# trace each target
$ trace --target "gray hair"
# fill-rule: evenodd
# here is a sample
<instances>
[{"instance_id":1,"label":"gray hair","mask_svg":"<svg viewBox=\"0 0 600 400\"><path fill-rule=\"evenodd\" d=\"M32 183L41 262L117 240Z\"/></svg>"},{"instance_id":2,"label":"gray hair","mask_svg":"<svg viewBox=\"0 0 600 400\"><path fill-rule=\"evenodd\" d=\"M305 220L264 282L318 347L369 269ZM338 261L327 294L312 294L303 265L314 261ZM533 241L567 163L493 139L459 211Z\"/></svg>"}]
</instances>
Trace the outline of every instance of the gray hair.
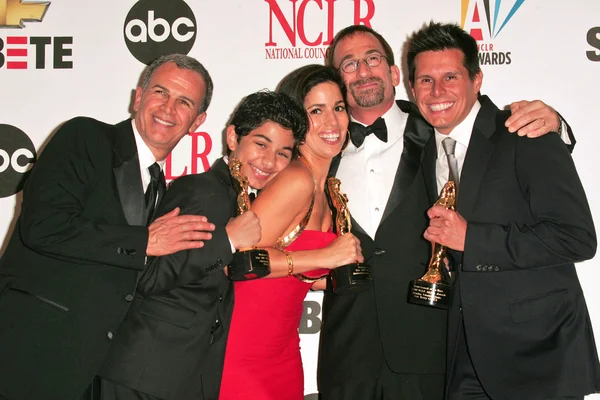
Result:
<instances>
[{"instance_id":1,"label":"gray hair","mask_svg":"<svg viewBox=\"0 0 600 400\"><path fill-rule=\"evenodd\" d=\"M141 81L141 86L144 91L146 89L151 79L152 75L157 68L166 63L171 62L175 64L178 68L191 70L200 74L205 84L205 92L201 103L198 108L200 114L206 111L211 101L213 89L213 82L206 68L198 61L196 59L183 54L170 54L168 55L164 55L156 59L148 66L143 75Z\"/></svg>"}]
</instances>

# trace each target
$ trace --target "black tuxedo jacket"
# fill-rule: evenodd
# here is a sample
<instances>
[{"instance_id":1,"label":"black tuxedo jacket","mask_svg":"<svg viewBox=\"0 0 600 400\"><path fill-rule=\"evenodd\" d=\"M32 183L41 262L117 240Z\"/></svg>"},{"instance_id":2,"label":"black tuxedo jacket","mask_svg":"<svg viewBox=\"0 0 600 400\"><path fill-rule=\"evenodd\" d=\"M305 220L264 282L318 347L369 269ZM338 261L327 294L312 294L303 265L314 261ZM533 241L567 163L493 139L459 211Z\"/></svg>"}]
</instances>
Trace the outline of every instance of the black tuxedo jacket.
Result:
<instances>
[{"instance_id":1,"label":"black tuxedo jacket","mask_svg":"<svg viewBox=\"0 0 600 400\"><path fill-rule=\"evenodd\" d=\"M88 118L75 118L62 126L48 144L36 163L26 184L21 213L7 248L0 262L0 398L11 400L35 399L56 400L76 399L81 395L97 371L116 331L127 312L136 286L137 274L143 269L148 237L147 229L143 224L144 201L136 147L130 119L113 126Z\"/></svg>"},{"instance_id":2,"label":"black tuxedo jacket","mask_svg":"<svg viewBox=\"0 0 600 400\"><path fill-rule=\"evenodd\" d=\"M600 369L591 325L584 298L573 263L593 257L596 247L596 236L586 197L568 150L557 134L549 134L534 140L508 133L504 124L510 113L498 110L488 98L484 98L476 120L461 174L457 210L468 222L464 253L452 252L454 258L461 261L457 269L454 304L449 316L448 360L451 368L462 313L469 351L478 377L489 396L494 399L541 399L582 395L600 390ZM435 193L435 142L433 138L427 146L424 167L430 191Z\"/></svg>"},{"instance_id":3,"label":"black tuxedo jacket","mask_svg":"<svg viewBox=\"0 0 600 400\"><path fill-rule=\"evenodd\" d=\"M148 263L148 267L140 275L139 284L131 307L115 338L99 374L103 377L141 392L167 400L217 400L224 358L226 340L233 307L233 289L222 269L231 261L232 251L225 229L226 222L236 215L236 195L227 165L220 158L210 170L202 174L185 176L174 181L161 202L157 215L162 215L179 206L182 214L206 216L215 226L212 239L205 242L204 247L155 258Z\"/></svg>"},{"instance_id":4,"label":"black tuxedo jacket","mask_svg":"<svg viewBox=\"0 0 600 400\"><path fill-rule=\"evenodd\" d=\"M352 232L360 239L365 262L372 266L374 280L369 290L354 294L334 295L329 286L324 295L318 379L320 391L324 399L367 399L375 389L369 386L374 384L385 361L395 373L418 374L443 374L445 367L446 339L446 311L411 304L407 302L409 282L418 278L425 273L430 254L430 244L422 238L427 225L426 212L432 202L428 195L421 167L424 146L434 131L423 119L414 105L404 101L397 101L398 106L409 115L404 134L404 147L399 165L390 167L397 169L392 190L374 240L369 237L354 220Z\"/></svg>"}]
</instances>

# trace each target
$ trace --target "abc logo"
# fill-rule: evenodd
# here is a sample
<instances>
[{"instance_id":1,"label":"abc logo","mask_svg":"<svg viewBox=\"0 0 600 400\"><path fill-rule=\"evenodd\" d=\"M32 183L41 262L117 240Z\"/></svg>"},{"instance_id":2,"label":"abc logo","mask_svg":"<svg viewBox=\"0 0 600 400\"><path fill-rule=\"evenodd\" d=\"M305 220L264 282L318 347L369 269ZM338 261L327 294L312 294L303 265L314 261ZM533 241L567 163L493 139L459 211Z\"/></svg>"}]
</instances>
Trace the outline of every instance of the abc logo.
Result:
<instances>
[{"instance_id":1,"label":"abc logo","mask_svg":"<svg viewBox=\"0 0 600 400\"><path fill-rule=\"evenodd\" d=\"M22 190L28 175L36 159L36 153L33 144L27 135L19 129L10 125L0 124L0 197L7 197L15 194Z\"/></svg>"},{"instance_id":2,"label":"abc logo","mask_svg":"<svg viewBox=\"0 0 600 400\"><path fill-rule=\"evenodd\" d=\"M136 59L145 64L149 64L155 59L162 55L174 53L188 54L194 44L197 34L195 17L189 6L182 0L173 0L169 1L159 0L140 0L130 10L125 20L124 31L125 42L129 50Z\"/></svg>"}]
</instances>

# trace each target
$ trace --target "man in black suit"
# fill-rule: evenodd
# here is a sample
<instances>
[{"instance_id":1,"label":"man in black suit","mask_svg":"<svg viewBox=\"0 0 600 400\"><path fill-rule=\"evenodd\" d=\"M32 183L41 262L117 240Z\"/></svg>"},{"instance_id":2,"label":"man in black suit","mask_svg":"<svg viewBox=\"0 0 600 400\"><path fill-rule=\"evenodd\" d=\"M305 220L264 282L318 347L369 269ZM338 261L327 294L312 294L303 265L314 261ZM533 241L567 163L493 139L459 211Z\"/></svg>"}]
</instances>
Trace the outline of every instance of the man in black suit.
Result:
<instances>
[{"instance_id":1,"label":"man in black suit","mask_svg":"<svg viewBox=\"0 0 600 400\"><path fill-rule=\"evenodd\" d=\"M158 166L183 136L196 130L205 119L212 92L212 82L208 73L200 63L188 56L172 55L157 60L146 70L141 87L137 88L134 106L136 117L112 126L90 118L79 117L65 123L50 141L32 171L25 188L21 214L0 265L0 398L4 400L65 400L78 398L97 372L133 300L139 274L146 270L146 258L203 246L203 240L210 240L213 227L204 217L179 215L179 210L175 209L146 226L164 189L164 178Z\"/></svg>"},{"instance_id":2,"label":"man in black suit","mask_svg":"<svg viewBox=\"0 0 600 400\"><path fill-rule=\"evenodd\" d=\"M224 267L230 263L235 249L250 248L260 240L260 227L256 216L251 210L235 218L238 198L228 166L228 157L220 158L206 173L186 176L174 181L160 206L159 216L177 206L185 214L206 216L215 226L212 239L199 249L193 249L155 258L141 274L135 298L99 373L102 377L101 400L217 400L233 303L233 287L224 273ZM260 190L290 162L293 150L305 135L308 127L308 118L303 108L286 95L262 91L247 96L237 108L226 131L229 157L234 157L242 163L241 174L247 177L251 190ZM277 261L287 269L287 261L282 253Z\"/></svg>"},{"instance_id":3,"label":"man in black suit","mask_svg":"<svg viewBox=\"0 0 600 400\"><path fill-rule=\"evenodd\" d=\"M456 269L454 305L449 313L448 348L448 399L478 399L579 399L600 389L600 367L591 325L584 298L573 263L593 257L596 249L595 229L584 191L567 148L556 135L547 135L534 141L510 134L504 125L509 113L498 109L486 96L478 97L483 77L479 64L477 42L457 25L432 23L412 35L409 40L407 58L410 84L421 114L435 129L435 135L426 146L423 168L430 192L437 193L449 178L458 183L457 211L434 206L427 212L431 220L424 238L448 247Z\"/></svg>"},{"instance_id":4,"label":"man in black suit","mask_svg":"<svg viewBox=\"0 0 600 400\"><path fill-rule=\"evenodd\" d=\"M342 182L342 189L348 195L350 212L353 218L353 232L361 241L364 258L373 268L373 283L366 291L345 295L335 295L329 287L324 296L318 379L322 400L363 400L368 399L413 400L417 399L438 400L443 398L446 345L446 312L407 303L408 283L424 274L430 253L428 244L421 236L427 225L426 212L432 203L427 191L420 165L423 147L433 133L431 126L423 120L414 104L400 100L395 102L395 87L400 83L400 72L394 61L393 51L383 37L368 27L358 25L345 28L336 35L329 49L328 64L340 69L349 93L347 101L353 122L350 127L352 142L333 171ZM527 104L519 103L511 120L520 133L536 136L558 128L560 122L557 114L543 103L537 101Z\"/></svg>"}]
</instances>

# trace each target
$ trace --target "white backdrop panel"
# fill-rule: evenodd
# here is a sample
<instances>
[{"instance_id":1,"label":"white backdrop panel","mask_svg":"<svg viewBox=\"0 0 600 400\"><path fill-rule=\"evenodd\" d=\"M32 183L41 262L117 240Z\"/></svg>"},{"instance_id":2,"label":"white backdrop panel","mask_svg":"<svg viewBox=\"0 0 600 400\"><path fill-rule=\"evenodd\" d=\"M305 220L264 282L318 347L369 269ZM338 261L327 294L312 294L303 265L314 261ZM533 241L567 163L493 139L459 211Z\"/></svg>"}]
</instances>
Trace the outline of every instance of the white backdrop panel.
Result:
<instances>
[{"instance_id":1,"label":"white backdrop panel","mask_svg":"<svg viewBox=\"0 0 600 400\"><path fill-rule=\"evenodd\" d=\"M322 63L324 50L331 35L359 18L364 18L390 41L399 62L403 44L410 33L430 20L465 22L464 28L483 28L482 50L485 57L510 60L502 65L483 65L484 77L483 93L490 95L498 106L505 106L514 100L540 98L558 109L571 125L578 140L574 157L596 220L600 215L600 191L595 160L598 137L596 132L600 87L600 62L588 60L586 51L600 54L600 37L595 37L593 47L586 39L589 30L600 25L600 3L596 0L575 0L567 3L538 0L490 0L490 10L498 9L495 30L492 16L492 38L489 32L482 0L232 0L223 1L187 0L196 20L196 40L189 54L199 59L209 69L215 84L214 98L206 121L197 135L184 138L173 154L169 179L190 172L201 172L222 153L222 131L232 110L243 96L263 88L273 88L286 73L306 63ZM0 28L0 89L0 123L14 126L25 132L39 152L54 130L65 121L79 114L115 123L128 117L132 94L144 66L128 50L123 31L126 18L135 1L111 0L96 2L85 0L53 0L41 22L26 22L23 29ZM320 321L320 293L310 293L305 303L305 316L300 327L306 376L306 394L316 393L315 373ZM599 262L595 259L578 265L578 272L585 291L597 338L600 344L600 294L594 292L594 283L600 280ZM62 46L72 50L72 55L63 57L63 61L72 61L72 68L54 69L52 45L45 46L45 68L36 68L36 47L30 43L33 37L49 38L54 44L57 37L72 38L72 43ZM19 210L20 194L0 198L0 236L8 234ZM498 29L516 3L523 3L498 34ZM7 43L11 37L27 37L28 45L11 45ZM8 68L8 61L28 61L25 69ZM8 49L27 48L27 56L16 56ZM8 173L16 173L9 169L0 171L0 190ZM482 22L474 22L472 11L477 4ZM151 10L161 0L140 0ZM403 85L397 89L397 98L409 98ZM175 6L184 0L169 0ZM284 58L294 53L301 58Z\"/></svg>"}]
</instances>

